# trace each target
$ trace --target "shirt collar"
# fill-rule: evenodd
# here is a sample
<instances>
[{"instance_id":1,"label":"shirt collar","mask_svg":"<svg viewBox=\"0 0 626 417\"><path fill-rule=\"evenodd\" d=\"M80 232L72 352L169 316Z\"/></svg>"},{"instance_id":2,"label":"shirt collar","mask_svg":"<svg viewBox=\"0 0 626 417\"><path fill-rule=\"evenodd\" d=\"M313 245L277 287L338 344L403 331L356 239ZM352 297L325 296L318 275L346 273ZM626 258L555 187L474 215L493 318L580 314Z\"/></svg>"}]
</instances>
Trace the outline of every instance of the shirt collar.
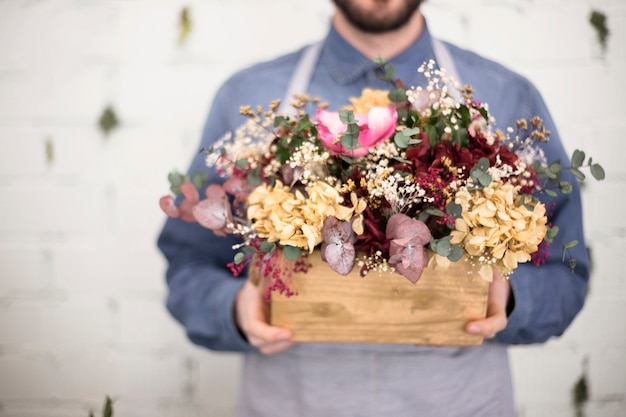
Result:
<instances>
[{"instance_id":1,"label":"shirt collar","mask_svg":"<svg viewBox=\"0 0 626 417\"><path fill-rule=\"evenodd\" d=\"M325 40L320 59L336 82L343 85L353 82L379 66L357 50L338 33L332 25ZM423 63L433 58L430 33L424 19L424 28L418 39L402 52L389 61L397 67L410 68L412 76L402 79L410 83L415 77L417 68ZM400 76L405 76L410 74L396 74Z\"/></svg>"}]
</instances>

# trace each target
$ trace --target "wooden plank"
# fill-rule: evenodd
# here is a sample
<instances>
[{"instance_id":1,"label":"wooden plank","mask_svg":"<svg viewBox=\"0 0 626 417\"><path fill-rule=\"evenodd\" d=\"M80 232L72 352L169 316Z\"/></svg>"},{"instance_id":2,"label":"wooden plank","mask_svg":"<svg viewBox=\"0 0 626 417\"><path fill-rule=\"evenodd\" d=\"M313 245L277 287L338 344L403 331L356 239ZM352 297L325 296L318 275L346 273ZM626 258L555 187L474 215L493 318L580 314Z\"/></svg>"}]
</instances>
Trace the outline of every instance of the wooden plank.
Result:
<instances>
[{"instance_id":1,"label":"wooden plank","mask_svg":"<svg viewBox=\"0 0 626 417\"><path fill-rule=\"evenodd\" d=\"M445 271L437 271L428 267L415 285L399 274L370 272L366 277L360 277L357 267L347 276L338 275L324 262L316 251L310 258L312 266L307 273L294 274L292 284L299 294L288 298L279 294L272 294L271 311L271 324L292 329L295 342L349 342L404 343L445 346L462 346L482 343L482 337L468 334L464 330L466 323L486 316L488 283L472 272L468 262L464 260L454 263Z\"/></svg>"}]
</instances>

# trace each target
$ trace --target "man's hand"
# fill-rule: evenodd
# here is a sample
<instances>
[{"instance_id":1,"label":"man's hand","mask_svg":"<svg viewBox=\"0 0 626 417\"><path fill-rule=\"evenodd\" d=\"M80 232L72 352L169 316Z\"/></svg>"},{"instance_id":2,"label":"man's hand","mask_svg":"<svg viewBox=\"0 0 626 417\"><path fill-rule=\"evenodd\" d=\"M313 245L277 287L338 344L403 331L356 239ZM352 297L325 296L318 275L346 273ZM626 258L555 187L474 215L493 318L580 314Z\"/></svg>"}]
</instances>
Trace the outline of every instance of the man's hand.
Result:
<instances>
[{"instance_id":1,"label":"man's hand","mask_svg":"<svg viewBox=\"0 0 626 417\"><path fill-rule=\"evenodd\" d=\"M291 332L287 329L268 325L269 315L269 306L264 299L260 288L254 285L248 280L239 291L236 298L235 316L237 324L246 336L250 344L258 348L261 353L266 354L274 354L285 350L295 345L291 340Z\"/></svg>"},{"instance_id":2,"label":"man's hand","mask_svg":"<svg viewBox=\"0 0 626 417\"><path fill-rule=\"evenodd\" d=\"M487 311L487 316L485 319L469 322L466 327L466 331L471 334L481 335L486 338L493 338L496 333L504 329L507 324L506 306L510 295L511 289L509 281L501 276L500 274L494 271L494 276L489 288Z\"/></svg>"}]
</instances>

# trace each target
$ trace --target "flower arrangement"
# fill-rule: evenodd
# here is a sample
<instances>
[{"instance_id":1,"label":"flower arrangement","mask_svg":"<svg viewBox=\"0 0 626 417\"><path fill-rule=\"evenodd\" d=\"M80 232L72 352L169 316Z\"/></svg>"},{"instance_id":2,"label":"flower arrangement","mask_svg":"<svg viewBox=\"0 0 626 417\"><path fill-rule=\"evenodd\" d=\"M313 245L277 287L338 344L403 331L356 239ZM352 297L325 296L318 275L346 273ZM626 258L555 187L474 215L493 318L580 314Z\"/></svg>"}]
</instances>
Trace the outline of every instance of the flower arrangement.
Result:
<instances>
[{"instance_id":1,"label":"flower arrangement","mask_svg":"<svg viewBox=\"0 0 626 417\"><path fill-rule=\"evenodd\" d=\"M172 195L161 198L161 208L170 216L200 223L219 235L234 234L243 239L230 267L236 275L253 260L271 282L270 289L291 293L285 278L293 270L306 269L306 255L320 249L322 258L339 274L346 275L356 266L363 276L372 271L395 271L415 283L428 263L442 267L465 256L484 279L491 280L494 268L506 278L521 263L531 261L539 264L559 229L550 226L547 207L536 197L540 193L571 192L571 184L561 179L561 162L548 162L537 143L550 140L541 119L521 120L504 131L495 129L486 104L473 101L471 85L458 89L461 100L455 100L448 86L453 82L430 61L419 68L428 85L408 88L393 78L393 67L380 60L390 90L366 90L338 112L328 111L320 100L298 95L292 105L296 115L278 114L279 101L271 103L267 109L242 106L241 113L249 120L233 133L220 138L211 149L206 149L206 163L226 179L223 184L209 183L202 200L198 191L205 178L171 174L172 189L183 196L177 201ZM581 180L586 157L582 151L575 151L570 168ZM589 160L586 165L597 179L605 177L601 166ZM562 243L564 258L566 251L578 242ZM310 106L315 106L315 114L304 111Z\"/></svg>"}]
</instances>

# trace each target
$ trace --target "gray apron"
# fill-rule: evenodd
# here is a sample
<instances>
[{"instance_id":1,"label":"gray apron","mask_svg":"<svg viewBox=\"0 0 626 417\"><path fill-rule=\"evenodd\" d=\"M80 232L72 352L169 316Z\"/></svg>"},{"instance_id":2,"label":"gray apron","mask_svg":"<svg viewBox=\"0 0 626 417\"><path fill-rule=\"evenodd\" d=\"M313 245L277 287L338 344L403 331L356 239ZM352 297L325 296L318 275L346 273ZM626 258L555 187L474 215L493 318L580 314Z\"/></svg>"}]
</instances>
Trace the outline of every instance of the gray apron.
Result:
<instances>
[{"instance_id":1,"label":"gray apron","mask_svg":"<svg viewBox=\"0 0 626 417\"><path fill-rule=\"evenodd\" d=\"M342 344L301 343L280 354L268 356L257 353L245 354L239 401L240 417L497 417L515 417L510 370L506 346L488 342L482 345L462 348L383 344ZM289 103L294 93L306 93L322 49L322 43L316 43L304 51L288 86L283 103ZM441 41L433 40L432 46L439 68L446 68L446 73L460 83L460 78L447 47ZM288 112L288 106L280 109Z\"/></svg>"}]
</instances>

